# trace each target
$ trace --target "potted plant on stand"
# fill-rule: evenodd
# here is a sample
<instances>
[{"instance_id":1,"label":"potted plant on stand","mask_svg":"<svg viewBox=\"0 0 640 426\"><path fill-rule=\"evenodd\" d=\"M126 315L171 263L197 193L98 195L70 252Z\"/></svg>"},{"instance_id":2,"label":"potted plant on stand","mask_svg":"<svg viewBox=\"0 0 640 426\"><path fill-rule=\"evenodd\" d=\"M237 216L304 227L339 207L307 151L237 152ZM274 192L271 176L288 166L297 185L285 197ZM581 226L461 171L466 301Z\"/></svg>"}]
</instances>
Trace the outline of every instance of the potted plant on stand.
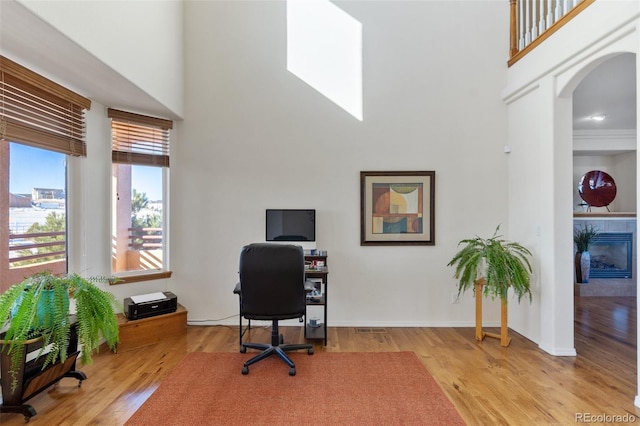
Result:
<instances>
[{"instance_id":1,"label":"potted plant on stand","mask_svg":"<svg viewBox=\"0 0 640 426\"><path fill-rule=\"evenodd\" d=\"M91 363L93 352L98 350L103 338L113 351L118 341L118 326L115 308L120 305L112 294L102 290L94 283L99 281L108 282L109 278L84 278L76 274L58 276L48 272L33 274L20 283L13 285L0 296L0 329L2 333L0 349L10 360L7 370L9 377L2 377L3 389L3 405L8 405L6 395L16 390L19 385L18 376L25 358L25 348L28 343L38 339L42 341L42 347L38 352L37 357L45 357L41 369L66 360L67 352L73 329L74 336L81 347L80 358L83 364ZM70 313L70 300L75 301L75 314ZM8 380L12 381L9 389L5 389Z\"/></svg>"},{"instance_id":2,"label":"potted plant on stand","mask_svg":"<svg viewBox=\"0 0 640 426\"><path fill-rule=\"evenodd\" d=\"M599 234L592 225L585 225L580 228L574 228L574 242L576 245L575 264L576 282L579 283L584 284L589 282L590 268L590 257L589 248L590 246Z\"/></svg>"},{"instance_id":3,"label":"potted plant on stand","mask_svg":"<svg viewBox=\"0 0 640 426\"><path fill-rule=\"evenodd\" d=\"M507 335L507 299L509 288L513 291L520 302L523 296L528 296L531 302L530 278L532 270L529 258L532 254L529 250L518 243L505 240L498 233L499 225L491 238L481 238L477 236L472 239L464 239L457 245L466 244L452 259L447 265L456 267L454 278L459 279L458 286L458 296L472 287L476 298L476 340L482 340L486 336L500 338L502 346L508 346L510 340ZM482 296L500 297L501 303L501 331L500 335L482 332Z\"/></svg>"}]
</instances>

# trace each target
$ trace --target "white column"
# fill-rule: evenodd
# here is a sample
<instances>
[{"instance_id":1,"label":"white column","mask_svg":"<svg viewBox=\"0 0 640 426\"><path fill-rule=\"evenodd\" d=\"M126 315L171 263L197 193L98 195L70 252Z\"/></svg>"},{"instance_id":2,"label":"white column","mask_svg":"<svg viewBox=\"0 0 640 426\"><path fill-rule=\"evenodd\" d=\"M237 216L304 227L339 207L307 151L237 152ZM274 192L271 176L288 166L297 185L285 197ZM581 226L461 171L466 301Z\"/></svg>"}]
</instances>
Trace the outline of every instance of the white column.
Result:
<instances>
[{"instance_id":1,"label":"white column","mask_svg":"<svg viewBox=\"0 0 640 426\"><path fill-rule=\"evenodd\" d=\"M573 315L574 309L573 260L573 211L569 195L572 179L572 96L561 97L557 94L555 77L548 76L540 81L539 100L539 147L541 164L547 164L545 176L541 178L540 187L550 189L540 193L540 202L547 206L539 212L540 234L540 256L544 258L540 265L546 265L541 269L540 312L541 321L540 334L540 347L549 353L558 356L575 356Z\"/></svg>"}]
</instances>

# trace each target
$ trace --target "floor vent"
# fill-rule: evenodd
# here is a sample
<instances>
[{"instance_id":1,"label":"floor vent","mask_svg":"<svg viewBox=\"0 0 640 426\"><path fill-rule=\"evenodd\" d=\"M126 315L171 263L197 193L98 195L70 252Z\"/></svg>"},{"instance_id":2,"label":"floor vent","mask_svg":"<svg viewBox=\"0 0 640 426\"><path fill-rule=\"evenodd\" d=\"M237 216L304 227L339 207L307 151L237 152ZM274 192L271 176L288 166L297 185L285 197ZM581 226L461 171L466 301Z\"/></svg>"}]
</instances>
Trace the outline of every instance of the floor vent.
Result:
<instances>
[{"instance_id":1,"label":"floor vent","mask_svg":"<svg viewBox=\"0 0 640 426\"><path fill-rule=\"evenodd\" d=\"M364 334L369 333L386 334L387 332L386 328L356 328L356 333L360 333Z\"/></svg>"}]
</instances>

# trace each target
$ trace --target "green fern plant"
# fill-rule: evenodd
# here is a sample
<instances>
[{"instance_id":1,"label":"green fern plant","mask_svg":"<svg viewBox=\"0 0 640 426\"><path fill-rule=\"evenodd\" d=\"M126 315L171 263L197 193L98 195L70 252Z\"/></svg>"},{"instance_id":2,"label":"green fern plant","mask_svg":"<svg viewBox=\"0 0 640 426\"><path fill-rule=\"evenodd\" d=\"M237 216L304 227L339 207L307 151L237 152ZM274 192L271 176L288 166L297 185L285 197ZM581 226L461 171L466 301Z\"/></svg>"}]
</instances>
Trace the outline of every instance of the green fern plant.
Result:
<instances>
[{"instance_id":1,"label":"green fern plant","mask_svg":"<svg viewBox=\"0 0 640 426\"><path fill-rule=\"evenodd\" d=\"M471 288L475 291L475 282L483 277L486 283L483 287L483 296L498 297L506 302L509 288L517 295L518 302L526 295L531 302L530 278L532 270L529 258L532 254L529 250L518 243L506 241L498 234L499 225L491 238L481 238L477 236L472 239L466 239L459 242L458 246L466 244L453 258L446 266L456 266L454 277L459 280L458 285L458 297L465 291Z\"/></svg>"},{"instance_id":2,"label":"green fern plant","mask_svg":"<svg viewBox=\"0 0 640 426\"><path fill-rule=\"evenodd\" d=\"M84 278L76 274L57 276L49 272L35 274L12 286L0 296L0 321L4 322L4 335L0 347L11 359L9 373L12 377L12 391L17 387L17 375L24 358L25 342L41 337L43 344L37 356L45 356L42 369L59 361L64 362L67 357L67 350L70 340L72 320L69 309L69 299L74 297L76 304L75 322L81 352L80 359L83 364L92 363L92 354L97 351L103 337L111 351L115 351L118 340L118 325L115 313L120 304L111 293L100 289L94 282L109 282L109 278L102 277Z\"/></svg>"}]
</instances>

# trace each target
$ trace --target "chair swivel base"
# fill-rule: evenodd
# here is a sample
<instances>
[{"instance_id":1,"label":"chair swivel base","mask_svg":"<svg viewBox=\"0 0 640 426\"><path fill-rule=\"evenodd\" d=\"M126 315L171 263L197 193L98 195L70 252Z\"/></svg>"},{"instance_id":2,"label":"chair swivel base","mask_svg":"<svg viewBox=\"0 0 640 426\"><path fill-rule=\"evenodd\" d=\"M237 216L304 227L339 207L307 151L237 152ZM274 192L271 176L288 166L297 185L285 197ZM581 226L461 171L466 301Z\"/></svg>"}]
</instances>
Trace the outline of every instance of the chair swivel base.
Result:
<instances>
[{"instance_id":1,"label":"chair swivel base","mask_svg":"<svg viewBox=\"0 0 640 426\"><path fill-rule=\"evenodd\" d=\"M245 362L242 370L242 374L245 375L249 373L249 366L274 354L284 361L290 367L289 374L291 376L295 376L296 372L294 363L285 352L306 349L308 354L312 355L314 352L312 344L278 344L274 345L251 343L243 343L240 352L245 353L247 348L261 350L262 352ZM282 339L280 336L280 342Z\"/></svg>"}]
</instances>

